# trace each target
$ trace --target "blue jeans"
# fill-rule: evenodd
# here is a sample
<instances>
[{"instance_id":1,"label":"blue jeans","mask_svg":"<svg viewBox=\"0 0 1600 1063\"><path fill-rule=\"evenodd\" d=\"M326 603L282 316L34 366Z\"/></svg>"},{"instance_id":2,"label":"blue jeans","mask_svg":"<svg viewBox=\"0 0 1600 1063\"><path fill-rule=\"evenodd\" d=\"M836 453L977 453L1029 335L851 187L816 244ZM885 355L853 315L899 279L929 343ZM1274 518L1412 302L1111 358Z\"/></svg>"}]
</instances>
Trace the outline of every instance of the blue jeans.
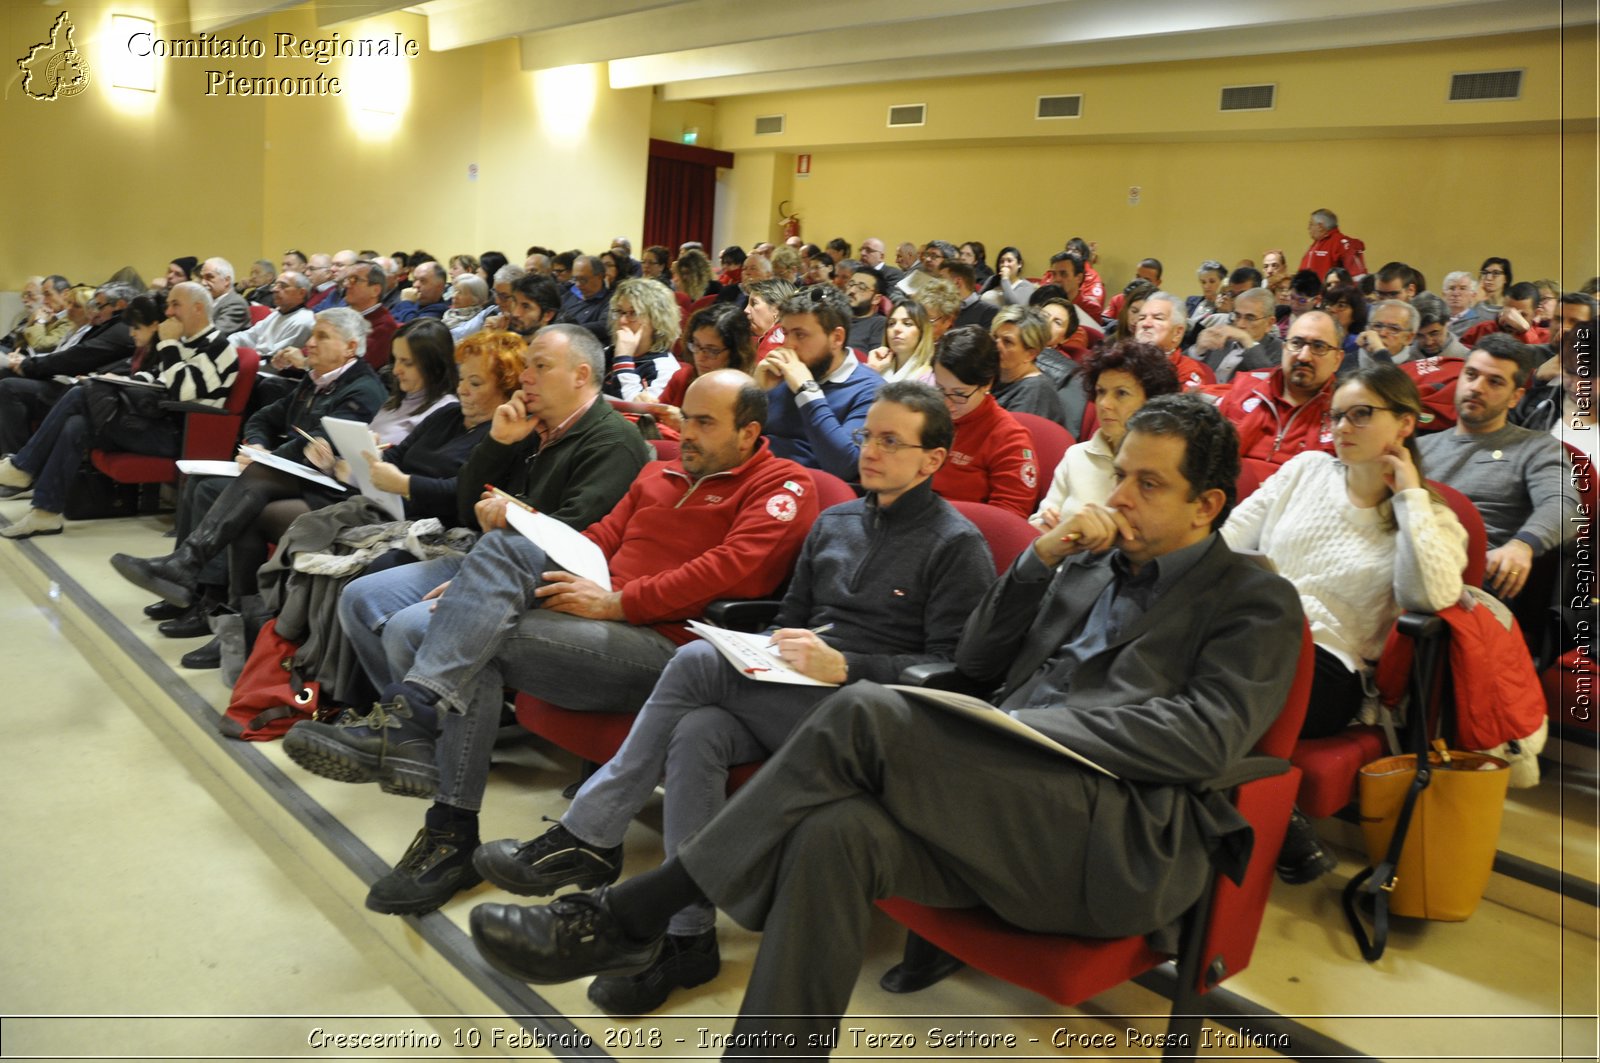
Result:
<instances>
[{"instance_id":1,"label":"blue jeans","mask_svg":"<svg viewBox=\"0 0 1600 1063\"><path fill-rule=\"evenodd\" d=\"M68 490L91 446L89 414L86 387L79 385L73 387L52 407L37 431L12 459L12 465L34 477L33 507L42 511L58 514L64 511ZM171 419L141 419L136 424L99 426L104 445L137 453L161 456L176 456L180 450L179 429Z\"/></svg>"},{"instance_id":2,"label":"blue jeans","mask_svg":"<svg viewBox=\"0 0 1600 1063\"><path fill-rule=\"evenodd\" d=\"M447 592L437 601L413 604L390 615L380 631L385 671L436 693L443 713L440 743L436 755L440 773L438 801L473 811L481 806L505 687L509 686L576 711L637 712L678 646L656 630L623 622L592 620L542 609L534 593L546 571L557 568L538 547L514 531L496 531L481 538L461 564ZM360 635L349 625L346 629L366 663ZM365 612L370 623L372 613L370 597ZM433 563L405 568L429 569ZM413 575L413 588L424 581Z\"/></svg>"},{"instance_id":3,"label":"blue jeans","mask_svg":"<svg viewBox=\"0 0 1600 1063\"><path fill-rule=\"evenodd\" d=\"M665 670L617 753L582 787L560 822L580 839L599 848L620 845L629 822L645 804L665 772L664 844L667 857L675 856L680 844L712 819L725 804L728 768L761 759L781 745L796 725L837 688L764 683L742 677L710 643L696 642L682 647ZM674 915L668 932L683 935L700 934L715 927L715 907L705 903L688 907Z\"/></svg>"}]
</instances>

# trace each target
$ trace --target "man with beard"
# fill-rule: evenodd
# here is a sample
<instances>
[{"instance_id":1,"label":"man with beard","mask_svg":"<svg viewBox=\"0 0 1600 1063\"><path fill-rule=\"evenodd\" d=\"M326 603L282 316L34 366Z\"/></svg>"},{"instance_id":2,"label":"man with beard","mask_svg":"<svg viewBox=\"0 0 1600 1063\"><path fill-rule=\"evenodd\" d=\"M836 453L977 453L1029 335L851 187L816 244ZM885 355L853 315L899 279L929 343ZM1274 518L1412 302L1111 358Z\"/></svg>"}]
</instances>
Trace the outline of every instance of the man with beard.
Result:
<instances>
[{"instance_id":1,"label":"man with beard","mask_svg":"<svg viewBox=\"0 0 1600 1063\"><path fill-rule=\"evenodd\" d=\"M1284 345L1280 368L1238 373L1226 387L1206 389L1208 394L1220 396L1219 410L1234 424L1240 437L1241 456L1280 465L1305 450L1333 451L1332 436L1324 421L1334 388L1335 373L1343 357L1343 329L1332 316L1322 311L1310 311L1295 319Z\"/></svg>"},{"instance_id":2,"label":"man with beard","mask_svg":"<svg viewBox=\"0 0 1600 1063\"><path fill-rule=\"evenodd\" d=\"M1522 591L1535 558L1561 543L1566 534L1563 512L1576 512L1577 498L1562 445L1550 435L1508 424L1508 413L1524 395L1533 371L1536 356L1530 347L1503 334L1491 334L1480 339L1462 367L1455 394L1457 421L1454 431L1436 433L1418 441L1428 477L1465 493L1483 517L1489 546L1484 586L1508 602Z\"/></svg>"},{"instance_id":3,"label":"man with beard","mask_svg":"<svg viewBox=\"0 0 1600 1063\"><path fill-rule=\"evenodd\" d=\"M767 433L774 454L825 471L852 483L858 478L859 447L853 437L862 426L883 379L853 356L846 344L852 316L843 294L830 286L818 286L795 294L779 307L785 345L771 351L756 369L757 383L770 388Z\"/></svg>"},{"instance_id":4,"label":"man with beard","mask_svg":"<svg viewBox=\"0 0 1600 1063\"><path fill-rule=\"evenodd\" d=\"M838 268L855 267L849 269L849 278L841 287L850 306L853 315L848 332L848 343L850 347L868 352L882 345L887 320L878 310L878 299L881 281L879 275L847 259Z\"/></svg>"}]
</instances>

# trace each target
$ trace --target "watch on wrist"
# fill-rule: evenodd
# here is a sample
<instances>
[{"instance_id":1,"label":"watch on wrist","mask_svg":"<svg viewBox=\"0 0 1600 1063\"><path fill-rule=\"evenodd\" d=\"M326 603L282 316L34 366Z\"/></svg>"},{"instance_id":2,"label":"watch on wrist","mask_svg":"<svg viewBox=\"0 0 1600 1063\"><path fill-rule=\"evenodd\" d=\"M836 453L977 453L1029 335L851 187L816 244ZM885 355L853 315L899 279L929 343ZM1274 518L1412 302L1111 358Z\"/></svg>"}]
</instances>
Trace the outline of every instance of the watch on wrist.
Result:
<instances>
[{"instance_id":1,"label":"watch on wrist","mask_svg":"<svg viewBox=\"0 0 1600 1063\"><path fill-rule=\"evenodd\" d=\"M821 394L822 389L818 383L814 380L806 380L799 388L799 393L810 394Z\"/></svg>"}]
</instances>

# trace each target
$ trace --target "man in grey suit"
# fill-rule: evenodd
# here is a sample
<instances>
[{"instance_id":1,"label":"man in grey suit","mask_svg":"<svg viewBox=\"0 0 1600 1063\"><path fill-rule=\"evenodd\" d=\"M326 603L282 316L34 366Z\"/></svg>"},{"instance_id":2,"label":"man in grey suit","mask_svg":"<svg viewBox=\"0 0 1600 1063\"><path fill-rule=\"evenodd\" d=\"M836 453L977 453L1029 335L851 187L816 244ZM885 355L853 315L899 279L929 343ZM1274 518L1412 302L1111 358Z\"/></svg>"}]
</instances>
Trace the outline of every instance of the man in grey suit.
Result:
<instances>
[{"instance_id":1,"label":"man in grey suit","mask_svg":"<svg viewBox=\"0 0 1600 1063\"><path fill-rule=\"evenodd\" d=\"M244 298L234 290L234 269L228 260L216 257L205 260L201 267L200 282L212 296L212 323L218 334L224 338L249 327L251 323L249 305Z\"/></svg>"},{"instance_id":2,"label":"man in grey suit","mask_svg":"<svg viewBox=\"0 0 1600 1063\"><path fill-rule=\"evenodd\" d=\"M614 887L532 908L486 904L472 912L473 939L494 965L518 978L541 982L642 968L658 953L665 922L686 901L705 896L744 926L765 932L733 1035L772 1054L825 1054L859 973L873 900L892 894L942 908L981 904L1025 930L1118 937L1168 929L1199 896L1213 868L1238 875L1250 850L1250 828L1221 794L1203 788L1248 754L1276 717L1294 679L1303 620L1293 586L1231 551L1215 532L1232 509L1239 463L1233 427L1194 395L1153 399L1132 419L1116 461L1119 483L1105 507L1092 506L1039 539L992 588L967 625L955 658L963 674L999 684L999 707L1119 776L1109 779L1059 755L867 682L848 686L822 703L755 778L666 865Z\"/></svg>"}]
</instances>

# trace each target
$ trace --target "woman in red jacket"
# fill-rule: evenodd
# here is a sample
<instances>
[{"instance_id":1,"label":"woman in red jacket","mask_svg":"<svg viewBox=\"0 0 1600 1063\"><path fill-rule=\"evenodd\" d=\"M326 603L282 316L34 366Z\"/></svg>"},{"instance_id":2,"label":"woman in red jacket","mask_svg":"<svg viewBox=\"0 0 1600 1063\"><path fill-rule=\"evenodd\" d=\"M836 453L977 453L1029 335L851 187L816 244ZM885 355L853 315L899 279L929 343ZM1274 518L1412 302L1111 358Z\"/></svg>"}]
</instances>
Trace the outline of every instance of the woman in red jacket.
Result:
<instances>
[{"instance_id":1,"label":"woman in red jacket","mask_svg":"<svg viewBox=\"0 0 1600 1063\"><path fill-rule=\"evenodd\" d=\"M991 392L999 371L999 355L993 339L981 326L966 326L950 330L938 343L934 360L933 377L955 422L955 436L949 458L933 478L933 490L947 499L987 503L1029 518L1038 499L1039 474L1031 436L1009 413L1000 407Z\"/></svg>"}]
</instances>

